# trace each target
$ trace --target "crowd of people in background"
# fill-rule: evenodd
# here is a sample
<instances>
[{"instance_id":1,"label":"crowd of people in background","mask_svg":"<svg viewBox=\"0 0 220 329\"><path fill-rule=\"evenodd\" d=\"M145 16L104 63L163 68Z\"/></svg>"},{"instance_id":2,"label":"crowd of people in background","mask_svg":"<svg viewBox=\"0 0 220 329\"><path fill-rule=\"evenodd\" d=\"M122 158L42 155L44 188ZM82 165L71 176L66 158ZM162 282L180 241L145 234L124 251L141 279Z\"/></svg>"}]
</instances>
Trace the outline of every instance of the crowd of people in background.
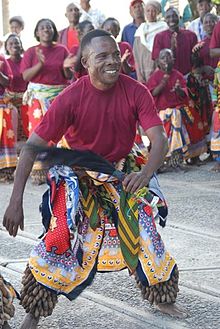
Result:
<instances>
[{"instance_id":1,"label":"crowd of people in background","mask_svg":"<svg viewBox=\"0 0 220 329\"><path fill-rule=\"evenodd\" d=\"M25 141L39 123L56 96L67 86L88 73L86 68L81 64L81 52L80 43L83 36L93 29L102 29L108 31L119 41L118 45L121 55L121 73L128 75L148 87L155 101L159 115L162 119L169 142L169 150L160 171L175 169L181 169L187 165L200 165L205 162L201 160L201 155L205 153L208 160L215 160L214 171L220 172L220 72L220 39L219 34L220 24L218 16L213 12L214 4L209 0L197 0L196 6L198 17L190 22L191 15L190 8L187 2L181 17L177 8L169 7L165 8L167 1L154 1L132 0L129 9L133 21L122 28L121 38L119 42L120 24L116 17L107 17L98 9L91 7L90 0L81 0L79 5L71 2L66 8L65 14L69 26L58 32L55 23L48 18L40 19L35 27L34 34L38 44L28 49L22 44L22 36L25 31L22 16L15 16L9 19L10 32L2 40L3 47L0 61L0 181L12 181L20 148ZM41 162L36 161L32 174L33 182L40 184L45 181L45 171ZM138 139L140 143L142 138L137 134Z\"/></svg>"}]
</instances>

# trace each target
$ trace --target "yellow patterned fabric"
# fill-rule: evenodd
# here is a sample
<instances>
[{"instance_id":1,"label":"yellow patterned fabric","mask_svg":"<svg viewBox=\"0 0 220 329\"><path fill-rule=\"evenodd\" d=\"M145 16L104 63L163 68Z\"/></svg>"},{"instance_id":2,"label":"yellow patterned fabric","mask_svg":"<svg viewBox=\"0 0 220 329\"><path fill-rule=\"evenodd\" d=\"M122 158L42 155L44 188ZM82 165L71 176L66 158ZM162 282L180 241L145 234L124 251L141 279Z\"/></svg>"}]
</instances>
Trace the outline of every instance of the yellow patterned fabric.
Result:
<instances>
[{"instance_id":1,"label":"yellow patterned fabric","mask_svg":"<svg viewBox=\"0 0 220 329\"><path fill-rule=\"evenodd\" d=\"M60 293L67 295L69 299L74 299L91 281L97 271L117 271L127 267L128 268L129 249L132 245L130 239L135 246L131 253L137 257L137 265L134 258L135 269L139 276L143 278L149 286L166 281L170 278L171 274L176 263L174 259L165 249L164 245L156 227L155 221L159 217L158 206L159 198L153 196L150 201L149 197L151 194L145 187L137 196L124 195L128 206L126 212L127 219L137 220L138 232L138 236L134 239L135 235L128 222L124 220L125 215L123 212L121 200L123 192L123 188L121 183L117 181L106 181L99 185L94 185L98 182L90 177L89 190L88 195L85 199L85 194L83 190L83 186L80 182L80 201L79 212L81 217L78 221L77 231L80 236L80 240L82 243L82 260L80 261L77 253L70 248L64 252L60 252L56 249L47 250L45 242L48 233L39 244L31 253L29 262L31 270L37 281L46 286ZM56 225L50 225L48 232L56 229L57 224L61 219L59 214L65 214L65 199L68 204L67 191L62 189L58 186L55 188L56 194L53 205L57 205L57 212L53 213L53 218L56 217ZM63 237L60 243L60 247L64 245ZM62 234L63 229L59 227L59 234ZM71 235L67 240L71 242ZM125 249L122 243L126 244ZM132 217L129 217L132 211Z\"/></svg>"}]
</instances>

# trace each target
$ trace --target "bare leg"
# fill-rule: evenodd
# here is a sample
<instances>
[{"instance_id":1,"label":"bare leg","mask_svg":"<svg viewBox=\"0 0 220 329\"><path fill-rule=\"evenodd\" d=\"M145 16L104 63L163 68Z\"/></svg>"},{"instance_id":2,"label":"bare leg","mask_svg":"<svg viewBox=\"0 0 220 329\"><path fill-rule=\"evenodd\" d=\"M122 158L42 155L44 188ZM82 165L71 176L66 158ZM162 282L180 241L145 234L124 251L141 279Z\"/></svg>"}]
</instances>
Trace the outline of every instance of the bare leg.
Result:
<instances>
[{"instance_id":1,"label":"bare leg","mask_svg":"<svg viewBox=\"0 0 220 329\"><path fill-rule=\"evenodd\" d=\"M161 303L157 305L155 305L156 308L162 312L162 313L167 314L174 317L182 318L186 318L187 316L187 315L186 311L185 311L179 307L174 303Z\"/></svg>"},{"instance_id":2,"label":"bare leg","mask_svg":"<svg viewBox=\"0 0 220 329\"><path fill-rule=\"evenodd\" d=\"M37 329L37 325L39 321L39 317L37 318L36 318L30 313L28 313L25 318L21 325L20 329Z\"/></svg>"}]
</instances>

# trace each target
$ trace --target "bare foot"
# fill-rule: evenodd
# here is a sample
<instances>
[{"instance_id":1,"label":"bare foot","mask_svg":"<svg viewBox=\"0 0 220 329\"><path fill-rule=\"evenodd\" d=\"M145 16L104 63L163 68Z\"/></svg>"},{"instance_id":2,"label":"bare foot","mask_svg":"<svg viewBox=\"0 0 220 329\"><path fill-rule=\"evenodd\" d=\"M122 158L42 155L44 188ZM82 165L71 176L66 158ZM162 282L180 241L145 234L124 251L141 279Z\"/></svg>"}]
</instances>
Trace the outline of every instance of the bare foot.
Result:
<instances>
[{"instance_id":1,"label":"bare foot","mask_svg":"<svg viewBox=\"0 0 220 329\"><path fill-rule=\"evenodd\" d=\"M181 318L185 318L187 317L187 313L182 309L179 307L174 303L160 303L162 304L155 305L162 313L167 314L171 316Z\"/></svg>"},{"instance_id":2,"label":"bare foot","mask_svg":"<svg viewBox=\"0 0 220 329\"><path fill-rule=\"evenodd\" d=\"M39 323L39 318L36 319L31 313L28 313L25 318L22 324L21 325L20 329L36 329L37 327L38 321Z\"/></svg>"},{"instance_id":3,"label":"bare foot","mask_svg":"<svg viewBox=\"0 0 220 329\"><path fill-rule=\"evenodd\" d=\"M9 322L4 322L2 329L11 329L11 326L7 323Z\"/></svg>"},{"instance_id":4,"label":"bare foot","mask_svg":"<svg viewBox=\"0 0 220 329\"><path fill-rule=\"evenodd\" d=\"M213 165L215 166L211 168L211 171L218 172L220 172L220 163L218 162L215 163L217 164Z\"/></svg>"}]
</instances>

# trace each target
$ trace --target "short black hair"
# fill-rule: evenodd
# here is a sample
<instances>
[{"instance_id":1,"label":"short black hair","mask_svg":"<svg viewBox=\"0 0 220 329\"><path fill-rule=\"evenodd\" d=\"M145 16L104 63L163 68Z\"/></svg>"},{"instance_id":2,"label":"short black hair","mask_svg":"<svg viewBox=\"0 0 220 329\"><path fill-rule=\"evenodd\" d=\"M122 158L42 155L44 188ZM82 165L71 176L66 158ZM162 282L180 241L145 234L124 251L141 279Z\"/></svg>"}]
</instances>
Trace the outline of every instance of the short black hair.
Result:
<instances>
[{"instance_id":1,"label":"short black hair","mask_svg":"<svg viewBox=\"0 0 220 329\"><path fill-rule=\"evenodd\" d=\"M37 35L38 28L41 22L45 21L49 21L51 24L54 31L54 33L52 41L56 42L58 39L59 35L55 24L52 20L47 18L42 18L44 19L41 19L38 21L34 30L34 36L38 42L40 41L39 37Z\"/></svg>"},{"instance_id":2,"label":"short black hair","mask_svg":"<svg viewBox=\"0 0 220 329\"><path fill-rule=\"evenodd\" d=\"M165 17L167 13L172 10L175 11L178 17L180 16L179 11L176 7L172 6L170 6L165 12Z\"/></svg>"},{"instance_id":3,"label":"short black hair","mask_svg":"<svg viewBox=\"0 0 220 329\"><path fill-rule=\"evenodd\" d=\"M13 22L17 22L22 28L23 30L24 28L24 21L22 17L20 16L14 16L9 19L9 24L11 24Z\"/></svg>"},{"instance_id":4,"label":"short black hair","mask_svg":"<svg viewBox=\"0 0 220 329\"><path fill-rule=\"evenodd\" d=\"M90 46L91 42L92 39L98 37L112 37L112 34L104 30L99 29L95 29L87 33L82 39L80 47L81 53L82 55L86 48Z\"/></svg>"},{"instance_id":5,"label":"short black hair","mask_svg":"<svg viewBox=\"0 0 220 329\"><path fill-rule=\"evenodd\" d=\"M115 18L113 17L109 17L106 19L105 20L102 24L101 27L104 28L105 24L112 21L115 21L119 26L120 28L120 24L119 21Z\"/></svg>"},{"instance_id":6,"label":"short black hair","mask_svg":"<svg viewBox=\"0 0 220 329\"><path fill-rule=\"evenodd\" d=\"M7 49L7 44L9 40L11 37L15 37L19 39L21 46L21 53L25 52L24 51L21 39L20 38L16 33L11 33L7 38L5 41L4 45L5 47L5 51L7 55L10 55Z\"/></svg>"},{"instance_id":7,"label":"short black hair","mask_svg":"<svg viewBox=\"0 0 220 329\"><path fill-rule=\"evenodd\" d=\"M77 27L77 29L81 32L83 32L85 28L87 25L91 25L93 28L94 30L94 27L91 21L87 20L83 20L85 21L80 22Z\"/></svg>"}]
</instances>

